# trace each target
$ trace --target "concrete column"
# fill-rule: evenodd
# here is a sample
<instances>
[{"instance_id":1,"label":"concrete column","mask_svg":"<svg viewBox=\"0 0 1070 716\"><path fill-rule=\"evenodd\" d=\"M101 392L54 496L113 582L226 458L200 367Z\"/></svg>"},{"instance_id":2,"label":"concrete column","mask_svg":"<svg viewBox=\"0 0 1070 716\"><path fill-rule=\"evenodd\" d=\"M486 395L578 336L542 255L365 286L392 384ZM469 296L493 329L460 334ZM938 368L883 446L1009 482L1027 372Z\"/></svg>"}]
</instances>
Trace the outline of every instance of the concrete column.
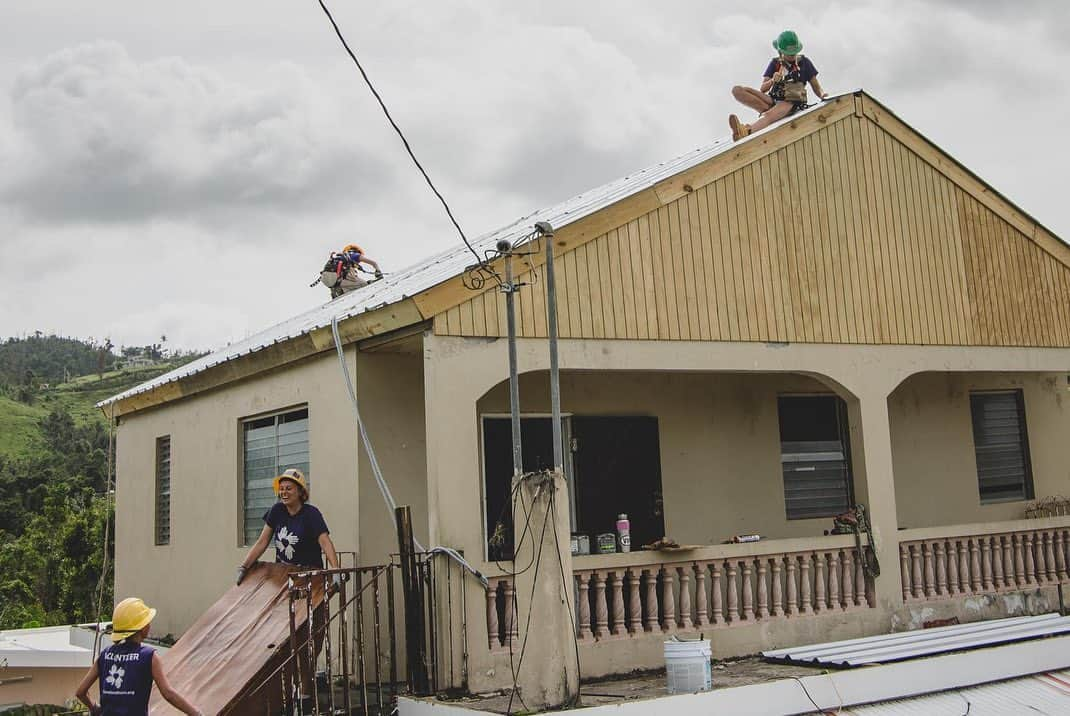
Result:
<instances>
[{"instance_id":1,"label":"concrete column","mask_svg":"<svg viewBox=\"0 0 1070 716\"><path fill-rule=\"evenodd\" d=\"M579 693L579 677L573 617L572 563L569 538L568 487L563 475L557 471L522 476L514 519L516 530L516 566L533 565L515 576L515 599L518 623L519 651L517 656L516 679L524 707L529 711L541 711L575 703Z\"/></svg>"},{"instance_id":2,"label":"concrete column","mask_svg":"<svg viewBox=\"0 0 1070 716\"><path fill-rule=\"evenodd\" d=\"M877 555L882 574L876 579L875 588L878 606L882 608L894 608L902 603L900 571L898 567L898 527L890 429L886 395L882 391L862 393L859 398L848 398L848 412L851 431L851 444L854 472L859 489L856 498L866 506L874 537ZM864 476L864 483L858 480L858 476Z\"/></svg>"}]
</instances>

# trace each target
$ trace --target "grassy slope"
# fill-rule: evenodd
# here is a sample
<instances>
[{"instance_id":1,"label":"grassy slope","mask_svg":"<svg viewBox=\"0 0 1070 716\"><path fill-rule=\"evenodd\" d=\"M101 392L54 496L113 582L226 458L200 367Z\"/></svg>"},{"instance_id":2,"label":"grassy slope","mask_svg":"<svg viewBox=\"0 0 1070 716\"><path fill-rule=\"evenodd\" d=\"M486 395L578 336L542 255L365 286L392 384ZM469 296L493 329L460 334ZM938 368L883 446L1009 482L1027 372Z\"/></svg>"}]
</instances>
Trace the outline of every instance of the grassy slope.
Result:
<instances>
[{"instance_id":1,"label":"grassy slope","mask_svg":"<svg viewBox=\"0 0 1070 716\"><path fill-rule=\"evenodd\" d=\"M154 367L105 373L102 381L97 375L83 376L39 393L33 405L28 406L0 395L0 454L15 457L26 457L43 448L44 444L38 429L38 422L54 408L65 408L79 424L91 421L104 421L104 414L94 406L98 402L172 369L172 363Z\"/></svg>"}]
</instances>

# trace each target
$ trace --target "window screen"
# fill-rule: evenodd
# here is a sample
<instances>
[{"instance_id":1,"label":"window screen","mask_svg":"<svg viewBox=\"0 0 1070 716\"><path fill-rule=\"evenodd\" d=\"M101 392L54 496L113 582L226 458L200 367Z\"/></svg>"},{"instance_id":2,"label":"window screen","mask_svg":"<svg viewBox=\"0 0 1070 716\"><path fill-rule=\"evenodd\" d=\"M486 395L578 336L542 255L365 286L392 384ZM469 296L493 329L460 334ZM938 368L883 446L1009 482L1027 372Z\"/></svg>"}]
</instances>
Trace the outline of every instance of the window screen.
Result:
<instances>
[{"instance_id":1,"label":"window screen","mask_svg":"<svg viewBox=\"0 0 1070 716\"><path fill-rule=\"evenodd\" d=\"M171 484L171 441L170 436L163 436L156 439L155 474L155 545L166 545L170 543L170 506Z\"/></svg>"},{"instance_id":2,"label":"window screen","mask_svg":"<svg viewBox=\"0 0 1070 716\"><path fill-rule=\"evenodd\" d=\"M263 527L263 515L276 501L272 486L273 478L288 468L295 467L303 471L310 484L308 434L308 409L302 409L265 417L243 421L243 520L244 544L249 545L255 541Z\"/></svg>"},{"instance_id":3,"label":"window screen","mask_svg":"<svg viewBox=\"0 0 1070 716\"><path fill-rule=\"evenodd\" d=\"M1022 391L1010 391L970 393L970 397L975 451L981 503L1034 499Z\"/></svg>"},{"instance_id":4,"label":"window screen","mask_svg":"<svg viewBox=\"0 0 1070 716\"><path fill-rule=\"evenodd\" d=\"M846 406L838 396L780 396L778 400L782 468L787 519L803 519L833 516L848 510L853 502L849 447L846 418Z\"/></svg>"}]
</instances>

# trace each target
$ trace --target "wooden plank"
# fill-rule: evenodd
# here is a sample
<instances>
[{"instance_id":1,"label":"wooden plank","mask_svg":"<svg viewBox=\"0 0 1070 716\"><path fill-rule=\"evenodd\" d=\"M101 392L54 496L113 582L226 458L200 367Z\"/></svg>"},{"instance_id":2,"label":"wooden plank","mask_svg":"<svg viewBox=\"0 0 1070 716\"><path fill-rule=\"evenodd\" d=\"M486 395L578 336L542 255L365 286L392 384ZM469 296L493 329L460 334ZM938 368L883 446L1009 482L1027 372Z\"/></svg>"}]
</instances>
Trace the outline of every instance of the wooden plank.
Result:
<instances>
[{"instance_id":1,"label":"wooden plank","mask_svg":"<svg viewBox=\"0 0 1070 716\"><path fill-rule=\"evenodd\" d=\"M859 147L854 131L857 120L852 119L836 125L836 144L841 165L841 180L846 192L845 199L845 220L849 243L857 268L852 273L852 288L858 300L856 318L862 343L870 344L878 343L878 335L874 307L877 291L871 250L865 237L864 218L868 213L863 200L865 177L858 167Z\"/></svg>"},{"instance_id":2,"label":"wooden plank","mask_svg":"<svg viewBox=\"0 0 1070 716\"><path fill-rule=\"evenodd\" d=\"M884 262L880 237L876 229L877 216L872 194L873 190L870 166L872 162L869 145L864 135L863 119L844 124L849 140L848 151L857 178L860 240L863 247L869 274L866 283L870 297L868 321L871 327L874 344L889 343L894 321L894 308L886 293L886 273L883 269Z\"/></svg>"},{"instance_id":3,"label":"wooden plank","mask_svg":"<svg viewBox=\"0 0 1070 716\"><path fill-rule=\"evenodd\" d=\"M859 125L863 146L863 155L866 166L867 190L872 222L871 240L879 254L875 254L875 260L879 260L877 275L883 286L886 328L884 343L905 343L904 309L900 297L896 264L896 255L891 234L887 229L886 197L883 193L882 148L876 140L876 128L868 121Z\"/></svg>"},{"instance_id":4,"label":"wooden plank","mask_svg":"<svg viewBox=\"0 0 1070 716\"><path fill-rule=\"evenodd\" d=\"M928 284L928 298L930 314L933 320L933 329L939 345L954 345L951 336L951 328L948 318L948 300L945 292L946 276L942 253L934 228L931 208L932 195L924 172L930 168L908 151L910 169L916 193L915 198L919 221L919 226L925 260L923 264Z\"/></svg>"},{"instance_id":5,"label":"wooden plank","mask_svg":"<svg viewBox=\"0 0 1070 716\"><path fill-rule=\"evenodd\" d=\"M776 300L773 288L773 275L770 264L771 256L768 216L771 199L765 189L763 181L766 158L749 167L749 192L753 195L755 212L754 237L756 277L757 282L756 291L760 297L764 312L759 315L763 331L761 338L765 341L777 341L780 334L777 329Z\"/></svg>"},{"instance_id":6,"label":"wooden plank","mask_svg":"<svg viewBox=\"0 0 1070 716\"><path fill-rule=\"evenodd\" d=\"M547 285L544 260L542 267L531 272L535 275L534 283L530 288L534 318L534 336L540 338L548 338L547 307ZM544 256L544 250L540 242L540 256Z\"/></svg>"},{"instance_id":7,"label":"wooden plank","mask_svg":"<svg viewBox=\"0 0 1070 716\"><path fill-rule=\"evenodd\" d=\"M1066 269L1070 269L1070 245L1063 240L1057 237L1041 225L1037 224L1034 229L1032 237L1033 241L1042 249L1050 255Z\"/></svg>"},{"instance_id":8,"label":"wooden plank","mask_svg":"<svg viewBox=\"0 0 1070 716\"><path fill-rule=\"evenodd\" d=\"M651 243L648 217L643 216L636 222L637 240L637 250L632 254L633 278L636 282L637 290L641 285L643 300L645 307L645 321L638 324L640 338L658 339L660 332L660 325L661 317L665 314L659 312L657 301L657 289L652 276L654 253L651 249Z\"/></svg>"},{"instance_id":9,"label":"wooden plank","mask_svg":"<svg viewBox=\"0 0 1070 716\"><path fill-rule=\"evenodd\" d=\"M948 300L947 315L949 320L950 334L955 345L968 345L968 323L963 304L962 263L954 224L951 220L952 210L949 200L949 181L926 164L924 168L927 180L933 196L933 211L934 229L941 251L945 273L946 289L945 294Z\"/></svg>"},{"instance_id":10,"label":"wooden plank","mask_svg":"<svg viewBox=\"0 0 1070 716\"><path fill-rule=\"evenodd\" d=\"M451 310L456 310L460 320L460 329L459 334L465 336L474 336L474 330L473 309L471 300L458 306Z\"/></svg>"},{"instance_id":11,"label":"wooden plank","mask_svg":"<svg viewBox=\"0 0 1070 716\"><path fill-rule=\"evenodd\" d=\"M772 190L771 173L772 157L766 157L755 164L756 195L761 198L758 202L758 227L766 304L766 319L769 331L769 340L782 342L787 340L784 317L784 301L781 292L782 284L780 268L780 253L775 223L776 203Z\"/></svg>"},{"instance_id":12,"label":"wooden plank","mask_svg":"<svg viewBox=\"0 0 1070 716\"><path fill-rule=\"evenodd\" d=\"M598 282L599 278L595 244L591 242L576 249L578 278L581 283L586 285L580 287L581 319L582 336L586 338L604 338L604 327L601 308L601 298Z\"/></svg>"},{"instance_id":13,"label":"wooden plank","mask_svg":"<svg viewBox=\"0 0 1070 716\"><path fill-rule=\"evenodd\" d=\"M1003 272L1006 260L1003 254L1001 243L997 238L995 224L998 217L988 210L986 206L980 203L978 210L985 248L986 284L988 291L988 302L992 312L994 332L993 338L996 345L1004 346L1011 345L1011 331L1005 309L1008 304L1007 286Z\"/></svg>"},{"instance_id":14,"label":"wooden plank","mask_svg":"<svg viewBox=\"0 0 1070 716\"><path fill-rule=\"evenodd\" d=\"M910 250L910 236L905 217L898 184L898 175L894 148L888 136L878 132L877 139L881 146L882 187L886 202L889 236L894 243L896 259L895 271L899 282L899 289L896 298L903 303L904 310L905 330L904 341L910 344L919 344L923 342L915 297L917 289L914 279L912 254Z\"/></svg>"},{"instance_id":15,"label":"wooden plank","mask_svg":"<svg viewBox=\"0 0 1070 716\"><path fill-rule=\"evenodd\" d=\"M774 131L737 144L732 149L694 167L662 181L654 187L663 205L675 201L692 189L707 185L722 178L755 161L791 144L801 138L852 115L854 111L854 97L846 96L823 102L822 109L783 121Z\"/></svg>"},{"instance_id":16,"label":"wooden plank","mask_svg":"<svg viewBox=\"0 0 1070 716\"><path fill-rule=\"evenodd\" d=\"M986 268L983 234L980 219L980 206L975 199L960 188L956 186L956 194L959 205L964 246L967 250L967 264L971 267L969 287L971 304L975 321L975 334L977 341L974 345L995 345L994 332L994 324L989 303L990 295L987 290L985 274Z\"/></svg>"},{"instance_id":17,"label":"wooden plank","mask_svg":"<svg viewBox=\"0 0 1070 716\"><path fill-rule=\"evenodd\" d=\"M711 215L711 240L715 241L716 279L718 286L718 322L724 327L722 332L725 340L738 340L739 336L738 321L735 310L734 295L734 287L732 283L732 274L731 253L729 245L729 218L727 212L725 181L721 180L707 189L709 208Z\"/></svg>"},{"instance_id":18,"label":"wooden plank","mask_svg":"<svg viewBox=\"0 0 1070 716\"><path fill-rule=\"evenodd\" d=\"M851 274L856 272L853 262L849 262L846 247L843 213L840 197L841 186L838 179L838 161L834 158L830 144L830 131L827 129L813 135L818 161L817 172L823 185L822 200L825 210L829 255L829 279L836 305L835 317L840 343L861 343L857 335L854 312L857 301L851 289Z\"/></svg>"},{"instance_id":19,"label":"wooden plank","mask_svg":"<svg viewBox=\"0 0 1070 716\"><path fill-rule=\"evenodd\" d=\"M652 215L652 231L656 226L658 244L660 249L663 269L663 273L654 278L664 284L665 299L667 338L671 340L679 340L681 335L680 307L681 303L677 294L677 270L674 260L674 253L670 237L667 208L662 207Z\"/></svg>"},{"instance_id":20,"label":"wooden plank","mask_svg":"<svg viewBox=\"0 0 1070 716\"><path fill-rule=\"evenodd\" d=\"M1068 341L1063 345L1070 345L1070 317L1066 315L1065 307L1070 305L1070 271L1060 264L1052 267L1056 278L1056 283L1058 288L1057 292L1060 298L1058 305L1059 313L1067 325Z\"/></svg>"},{"instance_id":21,"label":"wooden plank","mask_svg":"<svg viewBox=\"0 0 1070 716\"><path fill-rule=\"evenodd\" d=\"M919 274L923 289L921 307L927 324L930 344L937 345L947 345L948 341L943 329L943 323L941 315L942 305L938 298L936 254L926 210L927 199L923 190L917 157L901 144L898 148L901 155L908 199L908 209L913 218Z\"/></svg>"},{"instance_id":22,"label":"wooden plank","mask_svg":"<svg viewBox=\"0 0 1070 716\"><path fill-rule=\"evenodd\" d=\"M567 305L568 319L568 337L578 338L584 336L582 321L583 306L588 302L586 283L586 278L581 282L578 272L577 263L577 254L580 249L575 249L564 254L565 275L568 286L568 301Z\"/></svg>"},{"instance_id":23,"label":"wooden plank","mask_svg":"<svg viewBox=\"0 0 1070 716\"><path fill-rule=\"evenodd\" d=\"M693 271L695 278L695 290L699 329L699 339L707 341L711 339L711 308L707 292L707 278L704 258L705 248L708 243L708 233L704 234L702 230L698 207L698 202L696 192L690 192L682 203L681 209L682 213L687 219L687 230L692 250L693 260Z\"/></svg>"},{"instance_id":24,"label":"wooden plank","mask_svg":"<svg viewBox=\"0 0 1070 716\"><path fill-rule=\"evenodd\" d=\"M1046 321L1047 315L1040 294L1041 279L1037 258L1043 252L1028 238L1019 236L1017 243L1022 271L1022 282L1025 289L1024 296L1026 307L1030 320L1031 340L1029 345L1038 346L1048 345L1049 328Z\"/></svg>"},{"instance_id":25,"label":"wooden plank","mask_svg":"<svg viewBox=\"0 0 1070 716\"><path fill-rule=\"evenodd\" d=\"M911 295L916 313L917 326L920 330L920 344L931 345L938 343L932 324L930 290L925 269L929 258L925 255L914 200L914 193L907 162L907 150L901 143L891 141L891 148L901 213L900 221L907 233L907 249L910 260L912 287Z\"/></svg>"},{"instance_id":26,"label":"wooden plank","mask_svg":"<svg viewBox=\"0 0 1070 716\"><path fill-rule=\"evenodd\" d=\"M671 271L671 260L667 269L665 265L660 230L657 212L651 212L646 218L647 243L649 247L649 253L652 263L652 269L648 279L655 292L655 302L657 318L657 334L652 333L651 338L657 338L661 340L668 340L670 336L668 312L668 271ZM640 223L641 236L644 224Z\"/></svg>"},{"instance_id":27,"label":"wooden plank","mask_svg":"<svg viewBox=\"0 0 1070 716\"><path fill-rule=\"evenodd\" d=\"M630 234L633 221L619 229L616 235L616 242L611 245L611 251L615 251L619 274L621 301L616 314L618 335L632 339L638 339L636 297L631 268L631 248L633 244Z\"/></svg>"},{"instance_id":28,"label":"wooden plank","mask_svg":"<svg viewBox=\"0 0 1070 716\"><path fill-rule=\"evenodd\" d=\"M487 335L484 308L484 298L485 294L481 293L473 297L469 302L471 307L473 335L482 336Z\"/></svg>"},{"instance_id":29,"label":"wooden plank","mask_svg":"<svg viewBox=\"0 0 1070 716\"><path fill-rule=\"evenodd\" d=\"M830 306L825 279L824 258L825 250L823 245L820 221L814 200L816 195L812 153L798 142L788 149L796 158L794 165L798 171L792 172L799 186L801 226L808 262L808 281L810 293L808 304L810 311L810 319L814 324L816 341L822 343L834 342L829 312Z\"/></svg>"},{"instance_id":30,"label":"wooden plank","mask_svg":"<svg viewBox=\"0 0 1070 716\"><path fill-rule=\"evenodd\" d=\"M1016 323L1019 327L1021 341L1020 345L1038 345L1037 341L1040 332L1036 323L1037 312L1034 307L1031 296L1032 286L1028 276L1024 251L1025 245L1034 246L1031 240L1003 222L1001 228L1011 254L1011 269L1013 276L1015 307L1018 313Z\"/></svg>"},{"instance_id":31,"label":"wooden plank","mask_svg":"<svg viewBox=\"0 0 1070 716\"><path fill-rule=\"evenodd\" d=\"M595 271L598 275L597 281L592 291L592 296L597 294L598 298L595 303L598 308L595 318L595 325L596 337L614 338L613 331L613 310L612 291L609 274L608 255L606 248L607 237L603 237L588 245L590 258L595 262L590 268L593 282Z\"/></svg>"},{"instance_id":32,"label":"wooden plank","mask_svg":"<svg viewBox=\"0 0 1070 716\"><path fill-rule=\"evenodd\" d=\"M737 175L733 174L723 179L727 204L728 228L728 245L731 252L731 270L735 294L732 300L737 314L739 333L738 340L750 341L755 337L749 314L754 310L747 300L747 278L744 272L744 256L746 252L743 247L743 231L745 219L745 206L740 204L740 194L737 184Z\"/></svg>"},{"instance_id":33,"label":"wooden plank","mask_svg":"<svg viewBox=\"0 0 1070 716\"><path fill-rule=\"evenodd\" d=\"M1057 345L1065 346L1070 345L1070 317L1065 309L1065 303L1058 302L1058 278L1063 270L1062 266L1048 254L1043 254L1041 258L1044 271L1045 298L1044 302L1048 307L1052 317L1052 321L1058 338Z\"/></svg>"},{"instance_id":34,"label":"wooden plank","mask_svg":"<svg viewBox=\"0 0 1070 716\"><path fill-rule=\"evenodd\" d=\"M689 340L698 340L700 336L696 280L693 256L693 249L691 245L685 199L682 197L668 206L670 218L670 229L683 278L682 282L678 282L678 289L682 287L687 319L685 332L684 327L683 314L681 314L681 335Z\"/></svg>"},{"instance_id":35,"label":"wooden plank","mask_svg":"<svg viewBox=\"0 0 1070 716\"><path fill-rule=\"evenodd\" d=\"M767 340L768 333L765 328L765 304L757 253L756 218L755 199L752 188L752 166L748 165L735 173L736 185L736 198L740 210L741 228L740 232L744 282L747 288L746 297L748 308L749 340Z\"/></svg>"},{"instance_id":36,"label":"wooden plank","mask_svg":"<svg viewBox=\"0 0 1070 716\"><path fill-rule=\"evenodd\" d=\"M695 203L697 208L699 231L702 248L704 282L706 306L710 328L710 339L715 340L725 340L727 336L726 324L722 323L723 305L719 297L721 288L717 284L717 272L716 263L719 258L719 249L711 220L709 206L709 190L704 186L695 192Z\"/></svg>"},{"instance_id":37,"label":"wooden plank","mask_svg":"<svg viewBox=\"0 0 1070 716\"><path fill-rule=\"evenodd\" d=\"M797 342L802 334L796 320L796 316L800 302L799 296L798 265L790 222L785 220L785 201L781 173L781 166L784 160L784 152L782 151L770 158L769 191L775 233L781 285L782 308L784 325L784 341Z\"/></svg>"},{"instance_id":38,"label":"wooden plank","mask_svg":"<svg viewBox=\"0 0 1070 716\"><path fill-rule=\"evenodd\" d=\"M796 260L796 269L795 274L798 285L799 295L795 320L800 329L799 333L803 342L823 342L824 332L821 323L821 318L815 307L815 301L817 292L814 256L808 217L803 214L803 204L802 189L796 179L801 176L794 145L785 148L785 161L781 166L782 193L786 199L783 206L790 211L788 223Z\"/></svg>"}]
</instances>

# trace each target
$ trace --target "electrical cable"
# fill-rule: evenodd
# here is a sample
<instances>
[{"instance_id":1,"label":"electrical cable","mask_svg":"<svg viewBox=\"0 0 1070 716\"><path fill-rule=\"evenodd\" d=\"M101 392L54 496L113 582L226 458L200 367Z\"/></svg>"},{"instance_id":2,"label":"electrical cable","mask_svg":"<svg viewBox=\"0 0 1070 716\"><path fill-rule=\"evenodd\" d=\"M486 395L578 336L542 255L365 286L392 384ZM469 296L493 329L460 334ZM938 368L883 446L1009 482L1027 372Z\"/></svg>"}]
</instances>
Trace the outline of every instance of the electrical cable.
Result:
<instances>
[{"instance_id":1,"label":"electrical cable","mask_svg":"<svg viewBox=\"0 0 1070 716\"><path fill-rule=\"evenodd\" d=\"M372 444L360 415L356 394L345 359L338 327L338 317L334 316L331 321L332 333L336 350L347 391L358 427L359 434L369 460L376 483L389 511L391 520L393 519L397 505L382 472ZM452 559L481 582L486 589L489 585L487 578L467 561L455 550L448 547L436 546L427 551L414 537L413 542L418 551L434 554L443 554Z\"/></svg>"},{"instance_id":2,"label":"electrical cable","mask_svg":"<svg viewBox=\"0 0 1070 716\"><path fill-rule=\"evenodd\" d=\"M109 558L108 547L110 536L110 527L113 516L114 496L114 444L115 404L113 401L109 420L107 465L105 491L105 523L101 572L98 582L96 612L96 623L94 627L94 638L93 655L94 663L100 652L103 599L104 590L108 572Z\"/></svg>"},{"instance_id":3,"label":"electrical cable","mask_svg":"<svg viewBox=\"0 0 1070 716\"><path fill-rule=\"evenodd\" d=\"M435 186L428 174L415 155L408 141L400 128L391 115L384 101L374 86L365 70L346 40L328 8L323 0L318 0L320 6L330 22L339 40L359 71L364 81L377 101L390 124L401 140L406 151L445 210L449 218L467 247L481 266L485 264L468 239L452 212L444 197Z\"/></svg>"}]
</instances>

